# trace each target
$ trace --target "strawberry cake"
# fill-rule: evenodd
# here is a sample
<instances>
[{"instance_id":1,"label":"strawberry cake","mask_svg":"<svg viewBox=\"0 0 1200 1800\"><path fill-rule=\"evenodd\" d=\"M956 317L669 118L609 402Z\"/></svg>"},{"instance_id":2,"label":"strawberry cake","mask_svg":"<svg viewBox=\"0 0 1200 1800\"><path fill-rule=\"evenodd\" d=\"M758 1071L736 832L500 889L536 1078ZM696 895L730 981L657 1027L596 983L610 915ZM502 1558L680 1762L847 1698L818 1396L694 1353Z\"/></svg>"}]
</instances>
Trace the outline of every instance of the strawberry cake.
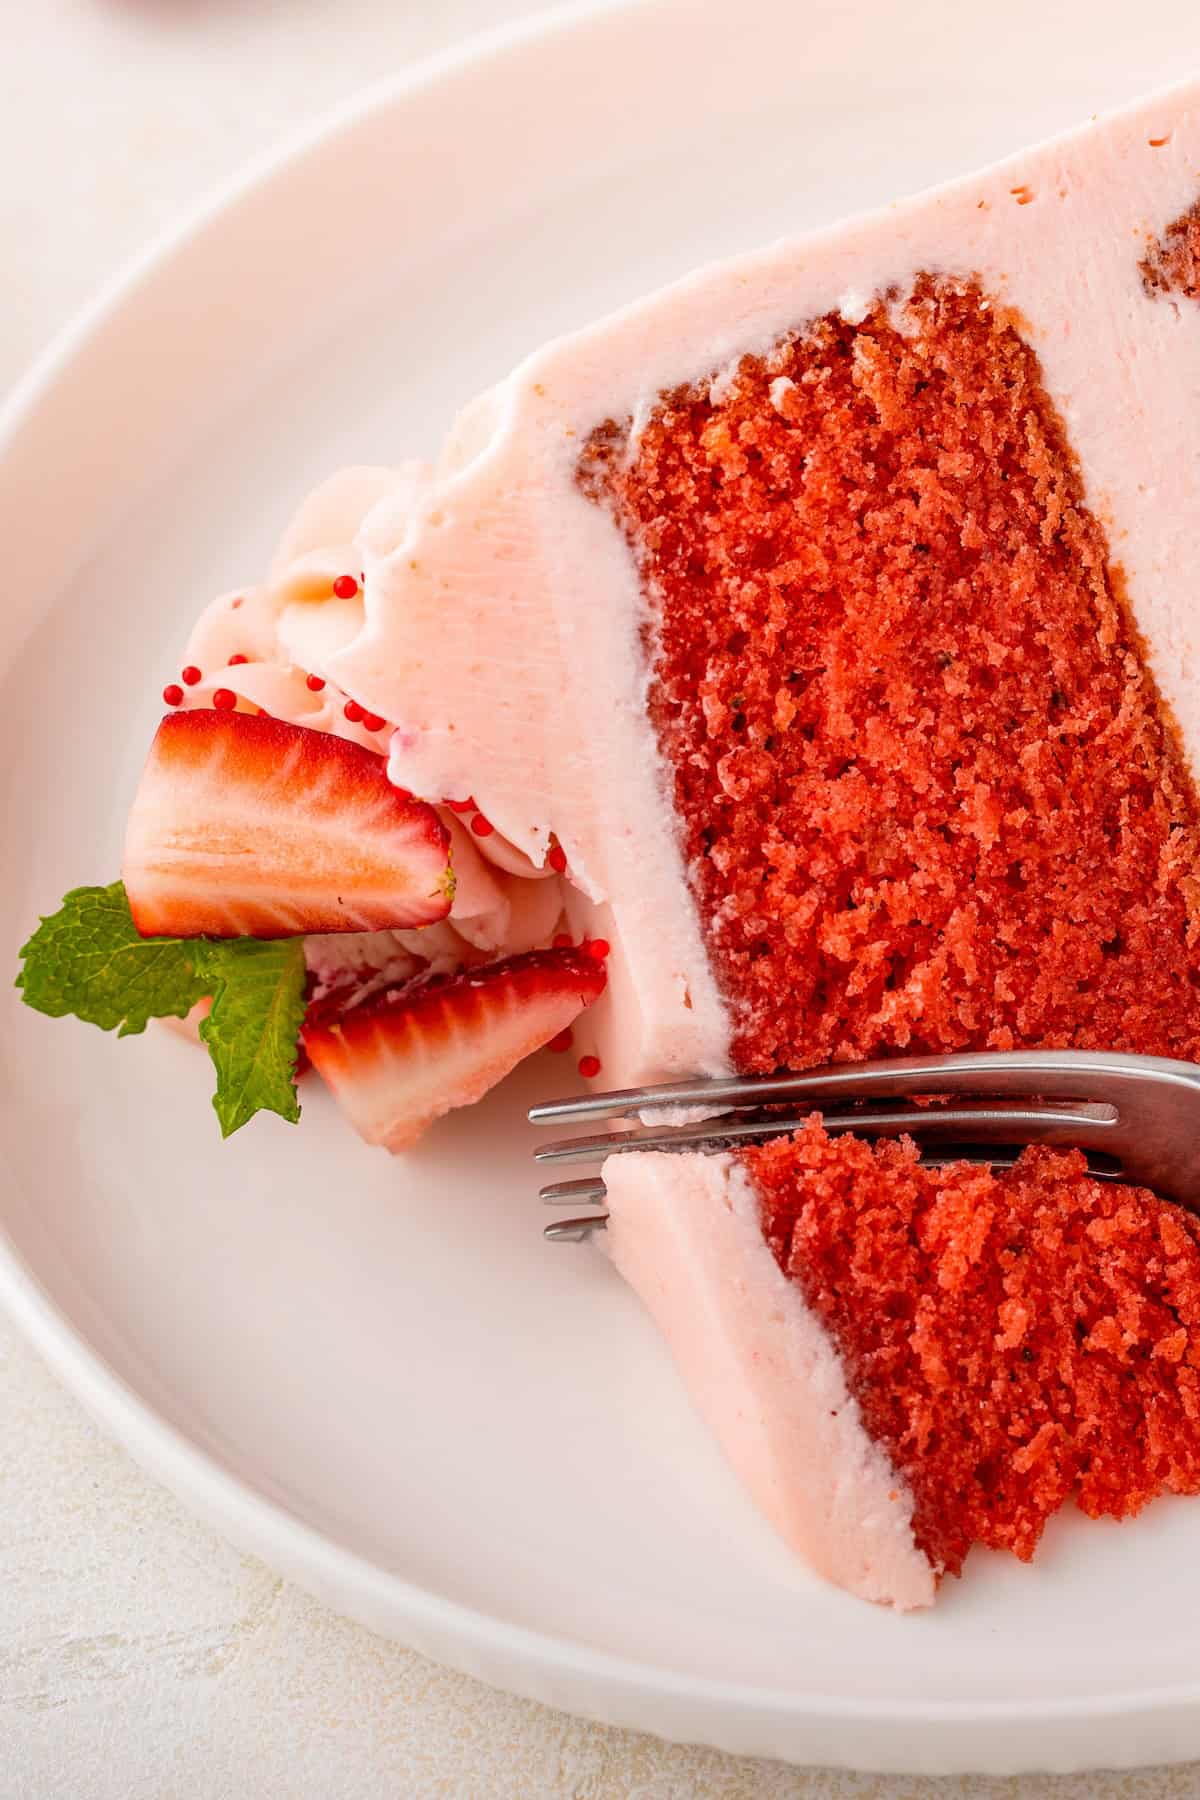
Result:
<instances>
[{"instance_id":1,"label":"strawberry cake","mask_svg":"<svg viewBox=\"0 0 1200 1800\"><path fill-rule=\"evenodd\" d=\"M194 629L131 814L121 887L77 891L25 949L30 1004L136 1030L152 1015L197 1016L223 1084L249 1060L261 1107L287 1112L297 1042L365 1139L397 1150L547 1043L606 1085L920 1052L1072 1045L1200 1060L1200 685L1193 582L1200 563L1200 85L1191 85L887 212L713 268L538 353L462 413L435 463L344 470L304 503L262 584L218 597ZM1145 1191L1094 1180L1078 1154L1029 1153L1014 1170L922 1168L912 1148L827 1140L816 1119L795 1136L734 1157L620 1157L607 1165L612 1256L661 1324L699 1408L764 1510L812 1565L857 1594L903 1607L925 1604L976 1542L1027 1556L1064 1500L1121 1517L1159 1493L1200 1486L1200 1234L1190 1216ZM143 972L147 943L165 958L160 999L94 991L60 946L103 942ZM246 1016L291 1042L262 1068L237 1032Z\"/></svg>"}]
</instances>

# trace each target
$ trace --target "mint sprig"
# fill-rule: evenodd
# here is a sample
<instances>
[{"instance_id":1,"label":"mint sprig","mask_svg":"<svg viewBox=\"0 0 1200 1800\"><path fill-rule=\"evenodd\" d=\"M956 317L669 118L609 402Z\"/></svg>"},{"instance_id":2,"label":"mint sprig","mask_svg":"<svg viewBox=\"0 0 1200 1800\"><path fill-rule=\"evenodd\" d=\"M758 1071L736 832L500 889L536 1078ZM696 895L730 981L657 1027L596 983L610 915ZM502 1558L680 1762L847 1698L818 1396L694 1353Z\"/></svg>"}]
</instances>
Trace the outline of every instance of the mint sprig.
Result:
<instances>
[{"instance_id":1,"label":"mint sprig","mask_svg":"<svg viewBox=\"0 0 1200 1800\"><path fill-rule=\"evenodd\" d=\"M214 974L212 1011L198 1028L218 1074L213 1102L224 1138L232 1134L260 1110L271 1110L294 1124L301 1114L295 1084L298 1035L304 1018L306 966L301 938L264 941L247 938L224 941L206 940L204 959Z\"/></svg>"},{"instance_id":2,"label":"mint sprig","mask_svg":"<svg viewBox=\"0 0 1200 1800\"><path fill-rule=\"evenodd\" d=\"M294 1123L300 1115L295 1083L297 1041L304 1014L305 963L301 938L278 940L142 937L134 924L122 882L105 887L78 888L67 894L58 913L44 918L20 953L24 967L15 980L26 1004L54 1018L71 1014L121 1036L143 1032L150 1017L184 1017L198 1000L211 995L214 1007L199 1029L216 1070L217 1084L213 1104L226 1137L261 1110L271 1111Z\"/></svg>"},{"instance_id":3,"label":"mint sprig","mask_svg":"<svg viewBox=\"0 0 1200 1800\"><path fill-rule=\"evenodd\" d=\"M119 880L106 888L80 888L68 892L58 913L45 918L20 952L25 967L16 982L26 1003L53 1018L72 1014L107 1031L116 1028L119 1036L143 1032L150 1017L184 1016L208 991L199 978L196 951L201 941L140 936L134 924L123 885Z\"/></svg>"}]
</instances>

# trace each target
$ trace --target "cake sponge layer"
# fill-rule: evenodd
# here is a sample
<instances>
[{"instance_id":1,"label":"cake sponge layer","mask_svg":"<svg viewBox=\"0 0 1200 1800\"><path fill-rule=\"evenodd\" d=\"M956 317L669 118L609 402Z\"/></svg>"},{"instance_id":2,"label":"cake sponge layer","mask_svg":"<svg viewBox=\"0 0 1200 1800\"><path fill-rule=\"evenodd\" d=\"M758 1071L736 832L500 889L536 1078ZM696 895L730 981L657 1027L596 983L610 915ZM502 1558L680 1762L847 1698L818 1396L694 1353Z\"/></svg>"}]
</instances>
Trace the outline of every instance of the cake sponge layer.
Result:
<instances>
[{"instance_id":1,"label":"cake sponge layer","mask_svg":"<svg viewBox=\"0 0 1200 1800\"><path fill-rule=\"evenodd\" d=\"M878 300L856 321L834 312L725 374L669 393L646 419L593 433L580 478L623 524L655 612L646 632L651 707L710 957L731 1010L737 1066L760 1071L898 1052L1047 1045L1118 1049L1195 1059L1200 1052L1200 814L1191 778L1148 669L1100 521L1085 501L1082 473L1021 321L973 280L921 276L910 293Z\"/></svg>"}]
</instances>

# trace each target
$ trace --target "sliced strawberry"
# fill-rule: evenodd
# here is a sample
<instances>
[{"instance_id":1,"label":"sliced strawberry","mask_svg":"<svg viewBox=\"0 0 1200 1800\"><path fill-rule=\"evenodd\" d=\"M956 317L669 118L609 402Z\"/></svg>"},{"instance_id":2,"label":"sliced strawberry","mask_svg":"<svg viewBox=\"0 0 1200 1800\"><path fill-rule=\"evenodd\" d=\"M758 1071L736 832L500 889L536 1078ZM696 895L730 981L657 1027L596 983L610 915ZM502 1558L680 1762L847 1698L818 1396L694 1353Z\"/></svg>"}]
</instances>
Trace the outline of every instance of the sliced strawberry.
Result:
<instances>
[{"instance_id":1,"label":"sliced strawberry","mask_svg":"<svg viewBox=\"0 0 1200 1800\"><path fill-rule=\"evenodd\" d=\"M156 734L129 819L122 872L135 924L143 935L275 937L318 932L354 932L425 925L447 916L453 893L448 834L432 807L406 796L387 780L385 758L340 737L288 724L267 716L199 709L165 716Z\"/></svg>"},{"instance_id":2,"label":"sliced strawberry","mask_svg":"<svg viewBox=\"0 0 1200 1800\"><path fill-rule=\"evenodd\" d=\"M302 1034L305 1050L361 1136L394 1152L412 1145L432 1121L454 1108L476 1102L526 1056L556 1037L603 990L606 975L600 962L575 950L535 951L426 985L383 992L347 1012L321 1002L310 1008Z\"/></svg>"}]
</instances>

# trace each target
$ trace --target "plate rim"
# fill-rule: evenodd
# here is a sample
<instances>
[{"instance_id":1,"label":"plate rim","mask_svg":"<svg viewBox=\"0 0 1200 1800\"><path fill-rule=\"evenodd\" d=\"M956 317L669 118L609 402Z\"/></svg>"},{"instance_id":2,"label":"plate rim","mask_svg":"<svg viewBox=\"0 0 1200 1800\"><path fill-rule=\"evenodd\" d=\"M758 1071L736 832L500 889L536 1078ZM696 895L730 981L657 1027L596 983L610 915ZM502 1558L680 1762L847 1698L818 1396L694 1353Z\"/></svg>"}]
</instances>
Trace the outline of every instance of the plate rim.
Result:
<instances>
[{"instance_id":1,"label":"plate rim","mask_svg":"<svg viewBox=\"0 0 1200 1800\"><path fill-rule=\"evenodd\" d=\"M855 1725L868 1735L839 1751L831 1738L812 1746L827 1765L864 1770L1012 1774L1038 1769L1077 1770L1099 1766L1129 1767L1200 1756L1200 1672L1192 1682L1062 1698L982 1701L857 1698L843 1694L786 1690L683 1674L520 1624L440 1594L352 1551L242 1480L173 1425L121 1377L52 1300L0 1222L0 1306L92 1418L189 1510L345 1615L456 1668L535 1700L608 1723L705 1742L734 1753L806 1760L806 1734ZM565 0L479 32L372 82L241 164L134 252L63 322L0 402L0 462L11 454L47 397L120 310L176 256L244 199L364 121L485 62L620 15L680 12L680 0ZM1097 1743L1088 1730L1101 1721L1126 1728L1139 1719L1147 1729L1123 1755L1120 1741ZM656 1708L683 1702L695 1720L684 1733L654 1722ZM1032 1732L1024 1750L1003 1749L1000 1737L1021 1726ZM916 1753L896 1747L910 1731L934 1734ZM963 1728L988 1733L986 1741L964 1756ZM1055 1727L1076 1728L1071 1740L1056 1747ZM1196 1735L1176 1742L1185 1718ZM382 1604L390 1622L377 1624Z\"/></svg>"}]
</instances>

